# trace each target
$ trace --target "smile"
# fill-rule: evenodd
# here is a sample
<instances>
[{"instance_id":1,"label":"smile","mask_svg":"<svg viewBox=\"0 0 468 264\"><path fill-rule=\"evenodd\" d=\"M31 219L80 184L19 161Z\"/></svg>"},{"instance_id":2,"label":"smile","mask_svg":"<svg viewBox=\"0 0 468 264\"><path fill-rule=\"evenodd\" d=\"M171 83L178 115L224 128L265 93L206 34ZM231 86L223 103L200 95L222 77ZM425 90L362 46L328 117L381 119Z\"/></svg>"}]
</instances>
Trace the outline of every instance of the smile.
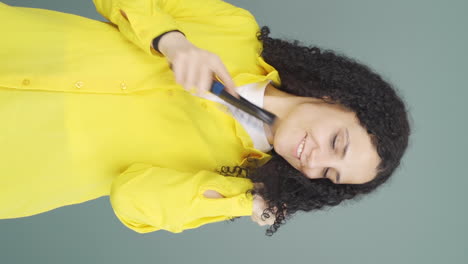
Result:
<instances>
[{"instance_id":1,"label":"smile","mask_svg":"<svg viewBox=\"0 0 468 264\"><path fill-rule=\"evenodd\" d=\"M296 152L296 156L299 160L304 149L305 143L306 136L305 138L304 136L304 138L301 142L297 148Z\"/></svg>"}]
</instances>

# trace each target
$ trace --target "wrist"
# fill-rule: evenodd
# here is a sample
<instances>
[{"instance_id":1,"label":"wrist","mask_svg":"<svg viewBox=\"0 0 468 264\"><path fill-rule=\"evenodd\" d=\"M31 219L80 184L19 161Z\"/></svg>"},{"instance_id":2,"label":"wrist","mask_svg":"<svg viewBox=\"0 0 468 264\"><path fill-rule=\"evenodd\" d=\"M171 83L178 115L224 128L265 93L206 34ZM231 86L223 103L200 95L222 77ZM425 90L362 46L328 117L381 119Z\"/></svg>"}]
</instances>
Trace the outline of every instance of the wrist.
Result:
<instances>
[{"instance_id":1,"label":"wrist","mask_svg":"<svg viewBox=\"0 0 468 264\"><path fill-rule=\"evenodd\" d=\"M152 47L157 50L161 53L166 56L170 51L172 47L176 47L182 45L183 45L188 42L184 34L179 31L172 31L165 33L153 40L152 44ZM156 47L153 47L154 44L155 45L156 43Z\"/></svg>"}]
</instances>

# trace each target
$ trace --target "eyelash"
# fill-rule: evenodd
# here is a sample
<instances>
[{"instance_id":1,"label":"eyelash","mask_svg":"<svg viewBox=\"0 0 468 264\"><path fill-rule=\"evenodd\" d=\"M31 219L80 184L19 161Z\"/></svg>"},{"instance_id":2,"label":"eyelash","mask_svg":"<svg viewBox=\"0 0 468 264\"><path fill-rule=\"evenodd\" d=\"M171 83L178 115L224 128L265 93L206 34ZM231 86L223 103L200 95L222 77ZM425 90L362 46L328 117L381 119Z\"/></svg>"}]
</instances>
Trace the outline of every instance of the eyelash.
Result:
<instances>
[{"instance_id":1,"label":"eyelash","mask_svg":"<svg viewBox=\"0 0 468 264\"><path fill-rule=\"evenodd\" d=\"M334 150L335 148L335 146L336 140L338 136L339 135L335 135L335 136L331 142L331 145ZM325 179L328 172L329 168L326 168L324 171L323 176Z\"/></svg>"}]
</instances>

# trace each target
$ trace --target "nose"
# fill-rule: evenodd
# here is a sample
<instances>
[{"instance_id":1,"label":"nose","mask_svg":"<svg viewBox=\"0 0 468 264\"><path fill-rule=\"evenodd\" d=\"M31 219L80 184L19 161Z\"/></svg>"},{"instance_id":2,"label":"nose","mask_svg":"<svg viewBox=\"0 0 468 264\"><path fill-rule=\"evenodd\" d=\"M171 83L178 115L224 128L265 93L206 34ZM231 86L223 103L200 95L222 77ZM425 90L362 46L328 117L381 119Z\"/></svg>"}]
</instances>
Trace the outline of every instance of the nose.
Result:
<instances>
[{"instance_id":1,"label":"nose","mask_svg":"<svg viewBox=\"0 0 468 264\"><path fill-rule=\"evenodd\" d=\"M310 178L323 178L324 171L328 168L336 168L338 165L338 157L333 152L316 148L311 151L309 155L305 157L305 160L303 168L305 174Z\"/></svg>"}]
</instances>

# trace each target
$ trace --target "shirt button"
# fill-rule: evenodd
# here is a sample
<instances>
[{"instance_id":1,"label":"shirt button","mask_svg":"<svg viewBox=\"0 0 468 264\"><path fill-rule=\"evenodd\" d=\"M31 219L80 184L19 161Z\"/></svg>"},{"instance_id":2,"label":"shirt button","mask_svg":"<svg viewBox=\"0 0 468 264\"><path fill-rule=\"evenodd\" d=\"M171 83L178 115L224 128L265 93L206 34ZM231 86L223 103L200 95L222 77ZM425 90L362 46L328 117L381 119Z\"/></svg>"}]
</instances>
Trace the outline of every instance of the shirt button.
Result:
<instances>
[{"instance_id":1,"label":"shirt button","mask_svg":"<svg viewBox=\"0 0 468 264\"><path fill-rule=\"evenodd\" d=\"M83 87L84 83L81 81L79 81L75 83L75 87L79 89Z\"/></svg>"},{"instance_id":2,"label":"shirt button","mask_svg":"<svg viewBox=\"0 0 468 264\"><path fill-rule=\"evenodd\" d=\"M207 107L207 103L206 102L202 102L201 105L202 107L206 109Z\"/></svg>"},{"instance_id":3,"label":"shirt button","mask_svg":"<svg viewBox=\"0 0 468 264\"><path fill-rule=\"evenodd\" d=\"M127 85L123 82L121 84L121 89L123 90L127 89Z\"/></svg>"},{"instance_id":4,"label":"shirt button","mask_svg":"<svg viewBox=\"0 0 468 264\"><path fill-rule=\"evenodd\" d=\"M24 85L29 85L30 84L30 80L28 79L24 79L22 83Z\"/></svg>"},{"instance_id":5,"label":"shirt button","mask_svg":"<svg viewBox=\"0 0 468 264\"><path fill-rule=\"evenodd\" d=\"M173 91L172 90L168 90L166 91L169 96L172 96L173 95Z\"/></svg>"}]
</instances>

